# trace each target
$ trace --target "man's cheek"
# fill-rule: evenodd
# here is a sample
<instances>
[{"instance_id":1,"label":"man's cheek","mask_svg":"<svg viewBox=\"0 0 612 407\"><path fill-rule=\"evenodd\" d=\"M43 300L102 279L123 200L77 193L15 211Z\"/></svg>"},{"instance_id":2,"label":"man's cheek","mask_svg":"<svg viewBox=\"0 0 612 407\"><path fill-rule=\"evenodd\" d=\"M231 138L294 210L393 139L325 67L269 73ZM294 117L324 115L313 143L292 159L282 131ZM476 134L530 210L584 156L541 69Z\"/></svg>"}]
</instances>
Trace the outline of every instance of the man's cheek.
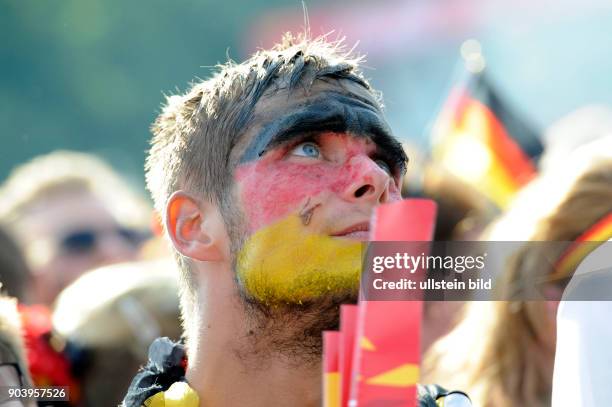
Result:
<instances>
[{"instance_id":1,"label":"man's cheek","mask_svg":"<svg viewBox=\"0 0 612 407\"><path fill-rule=\"evenodd\" d=\"M243 293L248 297L262 303L273 306L284 304L299 304L325 297L337 297L356 296L358 288L361 270L362 248L359 242L333 238L328 236L305 233L300 218L294 215L285 218L253 233L246 241L238 253L236 264L236 274Z\"/></svg>"},{"instance_id":2,"label":"man's cheek","mask_svg":"<svg viewBox=\"0 0 612 407\"><path fill-rule=\"evenodd\" d=\"M259 162L241 165L236 172L236 180L240 188L241 199L249 222L249 228L251 232L261 228L292 213L299 213L303 210L308 211L309 202L322 193L328 191L335 175L325 171L324 166L310 165L294 165L286 163L278 163L274 166Z\"/></svg>"}]
</instances>

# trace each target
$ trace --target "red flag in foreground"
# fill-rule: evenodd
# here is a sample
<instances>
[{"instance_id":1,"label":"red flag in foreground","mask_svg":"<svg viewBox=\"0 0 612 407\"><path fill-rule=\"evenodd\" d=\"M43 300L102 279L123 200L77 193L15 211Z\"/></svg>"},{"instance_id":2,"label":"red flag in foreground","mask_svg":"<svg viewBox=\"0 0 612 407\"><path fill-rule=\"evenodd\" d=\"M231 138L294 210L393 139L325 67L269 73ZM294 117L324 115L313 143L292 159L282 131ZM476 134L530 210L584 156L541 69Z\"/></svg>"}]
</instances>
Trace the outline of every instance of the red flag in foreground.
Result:
<instances>
[{"instance_id":1,"label":"red flag in foreground","mask_svg":"<svg viewBox=\"0 0 612 407\"><path fill-rule=\"evenodd\" d=\"M341 394L341 406L347 406L350 397L351 377L353 359L354 355L355 341L355 336L357 329L358 312L359 312L358 306L354 305L341 305L340 319L341 339L339 360L340 370Z\"/></svg>"},{"instance_id":2,"label":"red flag in foreground","mask_svg":"<svg viewBox=\"0 0 612 407\"><path fill-rule=\"evenodd\" d=\"M341 334L335 331L323 331L323 407L340 407L340 384L339 361L339 353Z\"/></svg>"},{"instance_id":3,"label":"red flag in foreground","mask_svg":"<svg viewBox=\"0 0 612 407\"><path fill-rule=\"evenodd\" d=\"M422 301L368 301L362 300L359 304L359 310L351 379L351 395L349 405L355 406L380 405L381 402L396 406L416 407L416 386L419 376L420 350L420 327L422 315ZM372 241L432 241L437 207L433 201L424 199L411 199L388 205L382 205L377 210L374 219ZM367 269L364 278L369 277L370 273Z\"/></svg>"}]
</instances>

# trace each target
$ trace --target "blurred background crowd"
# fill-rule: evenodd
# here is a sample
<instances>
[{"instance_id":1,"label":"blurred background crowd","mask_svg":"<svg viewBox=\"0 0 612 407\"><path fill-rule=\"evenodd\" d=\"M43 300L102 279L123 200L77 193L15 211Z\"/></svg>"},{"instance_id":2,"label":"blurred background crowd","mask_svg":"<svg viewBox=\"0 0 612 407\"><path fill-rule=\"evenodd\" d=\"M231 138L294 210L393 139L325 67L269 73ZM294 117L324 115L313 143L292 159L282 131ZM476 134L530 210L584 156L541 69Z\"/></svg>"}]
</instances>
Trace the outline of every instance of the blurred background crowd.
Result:
<instances>
[{"instance_id":1,"label":"blurred background crowd","mask_svg":"<svg viewBox=\"0 0 612 407\"><path fill-rule=\"evenodd\" d=\"M239 61L259 47L270 47L286 30L303 31L306 19L313 35L327 34L333 39L346 36L345 43L367 56L365 75L383 92L388 120L411 157L403 195L432 197L440 204L436 240L576 240L612 212L612 55L605 51L612 31L612 8L605 0L489 2L482 0L408 1L308 2L306 18L301 4L282 0L218 3L201 1L129 3L72 0L4 2L0 7L0 74L2 145L0 152L0 278L4 298L0 304L0 383L71 386L71 406L106 406L119 404L137 368L145 362L147 345L159 335L178 339L181 333L175 275L169 252L159 235L161 229L144 188L143 163L149 137L148 130L164 94L176 92L196 77L206 78L215 64L231 58ZM425 306L423 342L425 380L465 391L481 406L550 406L555 342L556 302L475 302L470 304L429 302ZM499 284L513 284L525 273L552 273L544 267L530 266L542 253L523 252L511 259Z\"/></svg>"}]
</instances>

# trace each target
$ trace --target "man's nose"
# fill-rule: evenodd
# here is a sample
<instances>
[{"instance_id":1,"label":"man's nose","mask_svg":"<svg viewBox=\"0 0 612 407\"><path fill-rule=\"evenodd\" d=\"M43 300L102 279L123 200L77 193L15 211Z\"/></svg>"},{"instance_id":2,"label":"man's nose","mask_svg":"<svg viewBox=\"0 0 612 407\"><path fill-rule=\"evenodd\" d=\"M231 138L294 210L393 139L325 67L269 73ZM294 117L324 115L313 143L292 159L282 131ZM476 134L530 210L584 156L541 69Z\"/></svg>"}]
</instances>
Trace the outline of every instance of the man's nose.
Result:
<instances>
[{"instance_id":1,"label":"man's nose","mask_svg":"<svg viewBox=\"0 0 612 407\"><path fill-rule=\"evenodd\" d=\"M352 174L354 178L345 192L345 199L352 202L367 202L375 205L389 201L389 189L391 176L375 162L369 156L356 156L352 158L350 163L354 171Z\"/></svg>"}]
</instances>

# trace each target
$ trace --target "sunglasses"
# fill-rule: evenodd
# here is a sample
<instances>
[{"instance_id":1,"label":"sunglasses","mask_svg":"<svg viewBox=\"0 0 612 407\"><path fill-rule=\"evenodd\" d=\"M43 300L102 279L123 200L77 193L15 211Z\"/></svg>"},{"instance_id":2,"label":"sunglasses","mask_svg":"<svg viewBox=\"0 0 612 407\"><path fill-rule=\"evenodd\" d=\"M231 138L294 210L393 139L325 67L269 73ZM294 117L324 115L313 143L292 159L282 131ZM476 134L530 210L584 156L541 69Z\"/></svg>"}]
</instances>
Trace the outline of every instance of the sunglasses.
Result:
<instances>
[{"instance_id":1,"label":"sunglasses","mask_svg":"<svg viewBox=\"0 0 612 407\"><path fill-rule=\"evenodd\" d=\"M60 246L63 251L70 254L83 254L88 253L96 249L101 239L106 236L113 235L122 239L129 244L136 247L152 236L151 234L143 231L129 228L119 227L105 230L85 228L74 230L65 235L60 241Z\"/></svg>"}]
</instances>

